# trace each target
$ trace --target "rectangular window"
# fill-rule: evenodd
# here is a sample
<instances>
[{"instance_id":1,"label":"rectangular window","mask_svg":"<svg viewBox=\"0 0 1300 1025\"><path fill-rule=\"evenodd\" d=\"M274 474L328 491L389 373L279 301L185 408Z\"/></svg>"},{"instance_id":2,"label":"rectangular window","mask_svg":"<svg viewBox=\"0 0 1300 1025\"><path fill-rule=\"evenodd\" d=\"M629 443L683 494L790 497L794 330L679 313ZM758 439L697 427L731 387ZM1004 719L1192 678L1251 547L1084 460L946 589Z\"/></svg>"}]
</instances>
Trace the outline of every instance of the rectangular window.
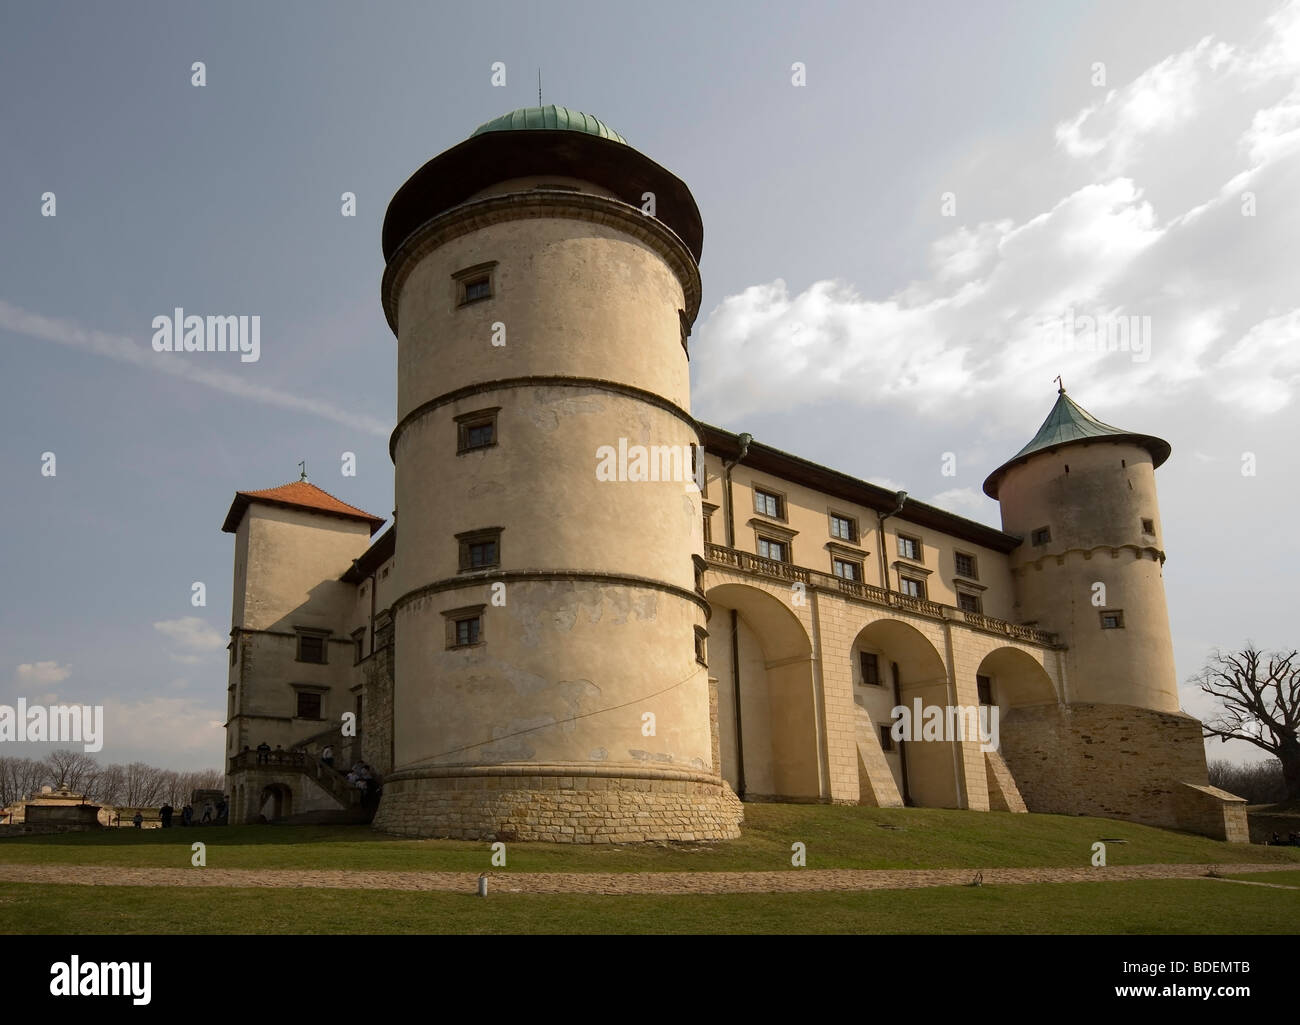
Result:
<instances>
[{"instance_id":1,"label":"rectangular window","mask_svg":"<svg viewBox=\"0 0 1300 1025\"><path fill-rule=\"evenodd\" d=\"M1142 521L1142 530L1144 534L1150 535L1154 536L1155 532L1153 519L1143 518Z\"/></svg>"},{"instance_id":2,"label":"rectangular window","mask_svg":"<svg viewBox=\"0 0 1300 1025\"><path fill-rule=\"evenodd\" d=\"M707 631L699 627L695 627L695 657L698 664L707 666L706 645Z\"/></svg>"},{"instance_id":3,"label":"rectangular window","mask_svg":"<svg viewBox=\"0 0 1300 1025\"><path fill-rule=\"evenodd\" d=\"M889 752L894 750L894 742L892 734L892 727L888 725L881 725L879 728L880 744L882 751Z\"/></svg>"},{"instance_id":4,"label":"rectangular window","mask_svg":"<svg viewBox=\"0 0 1300 1025\"><path fill-rule=\"evenodd\" d=\"M490 528L483 530L468 532L456 535L459 546L459 564L461 572L469 572L492 568L500 565L500 540L501 528Z\"/></svg>"},{"instance_id":5,"label":"rectangular window","mask_svg":"<svg viewBox=\"0 0 1300 1025\"><path fill-rule=\"evenodd\" d=\"M497 443L497 408L472 412L456 417L458 440L458 454L492 446Z\"/></svg>"},{"instance_id":6,"label":"rectangular window","mask_svg":"<svg viewBox=\"0 0 1300 1025\"><path fill-rule=\"evenodd\" d=\"M479 642L481 625L481 618L477 616L469 618L455 620L455 646L460 647L474 645Z\"/></svg>"},{"instance_id":7,"label":"rectangular window","mask_svg":"<svg viewBox=\"0 0 1300 1025\"><path fill-rule=\"evenodd\" d=\"M232 640L230 647L230 666L233 667L237 664L237 647L238 643L237 640Z\"/></svg>"},{"instance_id":8,"label":"rectangular window","mask_svg":"<svg viewBox=\"0 0 1300 1025\"><path fill-rule=\"evenodd\" d=\"M863 685L878 686L884 685L880 676L879 657L876 653L860 652L860 665Z\"/></svg>"},{"instance_id":9,"label":"rectangular window","mask_svg":"<svg viewBox=\"0 0 1300 1025\"><path fill-rule=\"evenodd\" d=\"M296 717L303 719L314 719L319 720L321 716L321 693L305 691L298 691Z\"/></svg>"},{"instance_id":10,"label":"rectangular window","mask_svg":"<svg viewBox=\"0 0 1300 1025\"><path fill-rule=\"evenodd\" d=\"M760 537L758 541L758 553L760 557L779 562L788 562L788 546L783 542Z\"/></svg>"},{"instance_id":11,"label":"rectangular window","mask_svg":"<svg viewBox=\"0 0 1300 1025\"><path fill-rule=\"evenodd\" d=\"M354 648L354 664L359 663L364 657L364 641L367 630L363 627L353 632L352 637Z\"/></svg>"},{"instance_id":12,"label":"rectangular window","mask_svg":"<svg viewBox=\"0 0 1300 1025\"><path fill-rule=\"evenodd\" d=\"M900 534L897 536L899 556L916 561L922 561L921 556L922 547L920 539L905 535Z\"/></svg>"},{"instance_id":13,"label":"rectangular window","mask_svg":"<svg viewBox=\"0 0 1300 1025\"><path fill-rule=\"evenodd\" d=\"M990 677L983 675L977 675L976 679L979 703L982 705L990 705L994 704L992 693L992 681Z\"/></svg>"},{"instance_id":14,"label":"rectangular window","mask_svg":"<svg viewBox=\"0 0 1300 1025\"><path fill-rule=\"evenodd\" d=\"M830 515L830 533L833 538L837 538L852 543L857 542L857 525L855 520L834 513Z\"/></svg>"},{"instance_id":15,"label":"rectangular window","mask_svg":"<svg viewBox=\"0 0 1300 1025\"><path fill-rule=\"evenodd\" d=\"M912 578L902 577L900 580L900 592L905 595L911 596L916 598L925 599L926 595L926 590L924 581Z\"/></svg>"},{"instance_id":16,"label":"rectangular window","mask_svg":"<svg viewBox=\"0 0 1300 1025\"><path fill-rule=\"evenodd\" d=\"M329 634L299 632L297 640L298 645L297 660L303 662L319 664L326 664L326 639Z\"/></svg>"},{"instance_id":17,"label":"rectangular window","mask_svg":"<svg viewBox=\"0 0 1300 1025\"><path fill-rule=\"evenodd\" d=\"M496 262L489 262L464 269L453 275L453 284L455 288L455 300L458 307L489 299L493 296L493 279Z\"/></svg>"},{"instance_id":18,"label":"rectangular window","mask_svg":"<svg viewBox=\"0 0 1300 1025\"><path fill-rule=\"evenodd\" d=\"M1102 629L1119 629L1124 628L1124 623L1123 612L1120 610L1111 610L1109 611L1101 611L1100 616Z\"/></svg>"},{"instance_id":19,"label":"rectangular window","mask_svg":"<svg viewBox=\"0 0 1300 1025\"><path fill-rule=\"evenodd\" d=\"M1050 542L1051 538L1050 527L1041 527L1032 531L1031 538L1031 543L1036 546L1044 545Z\"/></svg>"},{"instance_id":20,"label":"rectangular window","mask_svg":"<svg viewBox=\"0 0 1300 1025\"><path fill-rule=\"evenodd\" d=\"M860 564L838 558L833 558L833 572L835 576L848 580L855 581L860 581L862 577L862 570Z\"/></svg>"},{"instance_id":21,"label":"rectangular window","mask_svg":"<svg viewBox=\"0 0 1300 1025\"><path fill-rule=\"evenodd\" d=\"M967 553L957 552L955 555L955 567L957 575L965 577L969 579L978 579L977 565L975 557Z\"/></svg>"},{"instance_id":22,"label":"rectangular window","mask_svg":"<svg viewBox=\"0 0 1300 1025\"><path fill-rule=\"evenodd\" d=\"M755 508L756 512L773 518L784 519L785 517L783 496L755 488L754 492Z\"/></svg>"},{"instance_id":23,"label":"rectangular window","mask_svg":"<svg viewBox=\"0 0 1300 1025\"><path fill-rule=\"evenodd\" d=\"M960 591L957 594L958 606L961 610L974 613L982 613L982 601L980 596Z\"/></svg>"},{"instance_id":24,"label":"rectangular window","mask_svg":"<svg viewBox=\"0 0 1300 1025\"><path fill-rule=\"evenodd\" d=\"M708 513L703 516L703 539L705 543L712 543L711 524L711 517Z\"/></svg>"}]
</instances>

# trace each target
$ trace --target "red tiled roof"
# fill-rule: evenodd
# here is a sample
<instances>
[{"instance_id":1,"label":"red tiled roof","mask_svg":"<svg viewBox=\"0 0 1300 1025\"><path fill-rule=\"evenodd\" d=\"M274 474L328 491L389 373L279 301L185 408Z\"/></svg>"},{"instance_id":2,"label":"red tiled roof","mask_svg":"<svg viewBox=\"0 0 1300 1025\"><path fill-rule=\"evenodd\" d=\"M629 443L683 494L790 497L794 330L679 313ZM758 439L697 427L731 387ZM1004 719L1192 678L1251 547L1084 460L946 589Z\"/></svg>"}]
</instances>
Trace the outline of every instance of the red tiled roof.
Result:
<instances>
[{"instance_id":1,"label":"red tiled roof","mask_svg":"<svg viewBox=\"0 0 1300 1025\"><path fill-rule=\"evenodd\" d=\"M223 532L235 532L249 504L254 501L281 506L304 509L344 518L369 522L372 536L386 521L340 500L307 481L296 481L274 488L255 491L238 491L222 527Z\"/></svg>"}]
</instances>

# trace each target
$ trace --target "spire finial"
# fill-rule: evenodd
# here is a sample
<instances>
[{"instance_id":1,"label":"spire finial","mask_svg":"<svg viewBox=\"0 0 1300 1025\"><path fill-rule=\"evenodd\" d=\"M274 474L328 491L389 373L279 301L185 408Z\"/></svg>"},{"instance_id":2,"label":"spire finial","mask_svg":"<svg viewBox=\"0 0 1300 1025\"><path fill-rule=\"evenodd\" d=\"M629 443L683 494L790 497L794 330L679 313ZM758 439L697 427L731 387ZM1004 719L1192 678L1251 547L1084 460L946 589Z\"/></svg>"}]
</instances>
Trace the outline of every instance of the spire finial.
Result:
<instances>
[{"instance_id":1,"label":"spire finial","mask_svg":"<svg viewBox=\"0 0 1300 1025\"><path fill-rule=\"evenodd\" d=\"M1057 375L1053 380L1059 384L1058 394L1064 394L1066 391L1065 384L1064 386L1062 375Z\"/></svg>"},{"instance_id":2,"label":"spire finial","mask_svg":"<svg viewBox=\"0 0 1300 1025\"><path fill-rule=\"evenodd\" d=\"M298 463L301 471L300 476L300 482L307 482L308 478L305 460Z\"/></svg>"}]
</instances>

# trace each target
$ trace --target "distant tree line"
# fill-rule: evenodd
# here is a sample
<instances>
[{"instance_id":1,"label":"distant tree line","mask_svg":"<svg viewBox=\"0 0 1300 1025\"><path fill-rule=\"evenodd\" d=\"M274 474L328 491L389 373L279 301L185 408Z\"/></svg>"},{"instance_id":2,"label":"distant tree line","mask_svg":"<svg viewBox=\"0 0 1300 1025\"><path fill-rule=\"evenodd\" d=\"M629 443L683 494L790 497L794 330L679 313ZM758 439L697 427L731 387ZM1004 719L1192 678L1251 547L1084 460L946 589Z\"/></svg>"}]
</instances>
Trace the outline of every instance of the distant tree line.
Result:
<instances>
[{"instance_id":1,"label":"distant tree line","mask_svg":"<svg viewBox=\"0 0 1300 1025\"><path fill-rule=\"evenodd\" d=\"M56 791L62 788L84 796L91 803L119 807L151 807L169 803L178 808L189 802L192 792L197 789L224 789L224 773L218 769L180 772L156 767L143 762L100 765L93 756L69 749L52 751L45 759L0 757L0 806L8 806L23 799L37 797L45 785Z\"/></svg>"},{"instance_id":2,"label":"distant tree line","mask_svg":"<svg viewBox=\"0 0 1300 1025\"><path fill-rule=\"evenodd\" d=\"M1210 784L1242 798L1252 805L1283 803L1287 798L1287 789L1281 762L1275 759L1245 764L1238 764L1223 760L1210 760L1208 767Z\"/></svg>"}]
</instances>

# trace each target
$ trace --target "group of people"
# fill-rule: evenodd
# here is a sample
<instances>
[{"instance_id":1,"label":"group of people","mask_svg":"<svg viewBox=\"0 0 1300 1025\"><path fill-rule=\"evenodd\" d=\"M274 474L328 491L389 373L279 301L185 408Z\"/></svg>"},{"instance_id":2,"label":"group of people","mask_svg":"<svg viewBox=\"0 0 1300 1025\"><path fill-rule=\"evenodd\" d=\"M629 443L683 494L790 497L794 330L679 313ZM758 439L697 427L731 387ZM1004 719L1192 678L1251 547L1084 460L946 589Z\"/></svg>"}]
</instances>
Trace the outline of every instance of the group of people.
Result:
<instances>
[{"instance_id":1,"label":"group of people","mask_svg":"<svg viewBox=\"0 0 1300 1025\"><path fill-rule=\"evenodd\" d=\"M224 796L214 804L210 801L205 802L198 825L216 824L220 824L226 821L228 813L228 803ZM168 802L161 807L159 812L162 828L171 828L175 809ZM188 802L181 810L181 826L188 827L194 825L195 810ZM135 820L141 819L138 812Z\"/></svg>"},{"instance_id":2,"label":"group of people","mask_svg":"<svg viewBox=\"0 0 1300 1025\"><path fill-rule=\"evenodd\" d=\"M363 807L368 807L377 801L381 790L379 782L370 766L366 762L358 761L352 767L346 777L349 783L361 791L361 802Z\"/></svg>"}]
</instances>

